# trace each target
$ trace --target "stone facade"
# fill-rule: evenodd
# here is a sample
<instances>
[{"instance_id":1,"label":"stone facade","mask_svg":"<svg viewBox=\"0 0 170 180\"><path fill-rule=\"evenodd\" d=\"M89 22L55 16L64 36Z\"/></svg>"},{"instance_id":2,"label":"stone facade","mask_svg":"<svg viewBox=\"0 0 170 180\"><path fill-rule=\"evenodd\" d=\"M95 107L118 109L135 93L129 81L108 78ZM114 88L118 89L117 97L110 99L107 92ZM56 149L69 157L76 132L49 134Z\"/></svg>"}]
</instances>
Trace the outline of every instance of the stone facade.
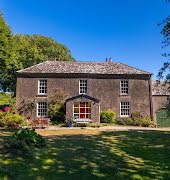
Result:
<instances>
[{"instance_id":1,"label":"stone facade","mask_svg":"<svg viewBox=\"0 0 170 180\"><path fill-rule=\"evenodd\" d=\"M79 95L79 80L87 80L87 95L95 99L99 100L99 102L95 102L91 99L78 97L79 98L66 102L66 113L67 117L73 115L73 102L77 101L82 102L92 102L91 113L91 119L95 122L100 120L100 113L102 110L111 109L116 113L116 117L120 117L120 102L130 102L130 112L140 112L144 115L152 116L152 104L151 93L150 80L151 74L129 74L131 75L123 74L120 75L116 74L109 74L111 75L103 74L73 74L75 73L69 74L39 73L18 73L17 84L17 108L19 109L23 100L31 98L37 101L48 101L56 89L66 92L67 96L66 99L74 97ZM40 79L47 80L47 95L38 95L38 80L42 80ZM129 84L129 94L124 96L120 94L120 80L128 80ZM36 118L36 109L34 109L31 116Z\"/></svg>"},{"instance_id":2,"label":"stone facade","mask_svg":"<svg viewBox=\"0 0 170 180\"><path fill-rule=\"evenodd\" d=\"M170 95L154 95L152 96L153 108L153 118L155 122L156 120L156 113L159 109L167 107L168 103L169 103L169 99Z\"/></svg>"}]
</instances>

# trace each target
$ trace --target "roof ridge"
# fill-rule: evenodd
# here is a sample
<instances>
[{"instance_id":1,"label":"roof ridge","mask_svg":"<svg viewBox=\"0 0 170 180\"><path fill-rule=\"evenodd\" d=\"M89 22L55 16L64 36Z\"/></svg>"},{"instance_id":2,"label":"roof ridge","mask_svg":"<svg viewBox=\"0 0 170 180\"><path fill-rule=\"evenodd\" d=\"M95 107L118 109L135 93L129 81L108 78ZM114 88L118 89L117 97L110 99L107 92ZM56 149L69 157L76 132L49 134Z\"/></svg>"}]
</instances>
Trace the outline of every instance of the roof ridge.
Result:
<instances>
[{"instance_id":1,"label":"roof ridge","mask_svg":"<svg viewBox=\"0 0 170 180\"><path fill-rule=\"evenodd\" d=\"M43 62L42 62L31 66L17 71L17 72L21 72L34 67L41 65L41 64L49 62L48 60Z\"/></svg>"},{"instance_id":2,"label":"roof ridge","mask_svg":"<svg viewBox=\"0 0 170 180\"><path fill-rule=\"evenodd\" d=\"M64 61L47 61L49 60L42 62L21 70L17 71L17 73L81 73L100 74L144 74L151 75L151 73L141 70L123 63L119 62L84 62Z\"/></svg>"},{"instance_id":3,"label":"roof ridge","mask_svg":"<svg viewBox=\"0 0 170 180\"><path fill-rule=\"evenodd\" d=\"M119 65L117 64L120 64L118 61L114 68L115 68Z\"/></svg>"},{"instance_id":4,"label":"roof ridge","mask_svg":"<svg viewBox=\"0 0 170 180\"><path fill-rule=\"evenodd\" d=\"M137 70L140 71L151 74L151 75L153 74L147 71L142 70L138 68L131 66L121 62L118 63L126 66Z\"/></svg>"}]
</instances>

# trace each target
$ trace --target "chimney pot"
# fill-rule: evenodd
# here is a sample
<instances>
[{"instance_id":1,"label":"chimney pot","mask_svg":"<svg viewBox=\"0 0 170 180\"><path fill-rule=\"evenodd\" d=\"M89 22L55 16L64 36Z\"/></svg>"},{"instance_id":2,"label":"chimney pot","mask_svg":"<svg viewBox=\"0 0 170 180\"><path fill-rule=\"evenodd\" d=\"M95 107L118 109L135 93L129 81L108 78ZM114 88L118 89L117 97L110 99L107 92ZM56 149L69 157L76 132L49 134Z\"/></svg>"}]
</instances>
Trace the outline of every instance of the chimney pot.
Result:
<instances>
[{"instance_id":1,"label":"chimney pot","mask_svg":"<svg viewBox=\"0 0 170 180\"><path fill-rule=\"evenodd\" d=\"M109 62L112 62L112 58L110 56Z\"/></svg>"}]
</instances>

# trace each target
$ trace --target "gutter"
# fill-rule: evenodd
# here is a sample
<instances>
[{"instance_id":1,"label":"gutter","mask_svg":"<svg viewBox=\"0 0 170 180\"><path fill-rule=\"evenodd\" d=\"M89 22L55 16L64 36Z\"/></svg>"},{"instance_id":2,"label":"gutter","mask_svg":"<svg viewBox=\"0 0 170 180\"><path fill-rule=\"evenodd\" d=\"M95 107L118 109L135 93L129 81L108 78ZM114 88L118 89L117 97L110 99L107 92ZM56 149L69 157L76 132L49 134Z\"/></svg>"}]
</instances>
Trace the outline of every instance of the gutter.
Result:
<instances>
[{"instance_id":1,"label":"gutter","mask_svg":"<svg viewBox=\"0 0 170 180\"><path fill-rule=\"evenodd\" d=\"M153 75L149 75L148 83L149 87L149 94L150 108L150 116L152 121L154 122L154 125L156 128L157 124L156 126L157 122L156 124L156 119L153 119L153 108L152 95L152 87L151 89L152 85L151 82L152 84L151 80L151 76Z\"/></svg>"}]
</instances>

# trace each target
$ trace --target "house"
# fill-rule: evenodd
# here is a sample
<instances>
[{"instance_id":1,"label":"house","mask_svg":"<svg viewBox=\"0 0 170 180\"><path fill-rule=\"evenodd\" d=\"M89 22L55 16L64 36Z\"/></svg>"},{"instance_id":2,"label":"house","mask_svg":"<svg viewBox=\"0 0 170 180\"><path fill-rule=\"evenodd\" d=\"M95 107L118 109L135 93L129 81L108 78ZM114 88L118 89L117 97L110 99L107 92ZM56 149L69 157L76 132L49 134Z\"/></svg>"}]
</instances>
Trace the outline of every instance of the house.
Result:
<instances>
[{"instance_id":1,"label":"house","mask_svg":"<svg viewBox=\"0 0 170 180\"><path fill-rule=\"evenodd\" d=\"M167 83L163 81L158 81L158 80L156 81L152 81L152 93L153 111L153 117L155 120L158 127L170 127L170 116L168 107L170 98L169 83Z\"/></svg>"},{"instance_id":2,"label":"house","mask_svg":"<svg viewBox=\"0 0 170 180\"><path fill-rule=\"evenodd\" d=\"M90 119L94 122L100 121L100 113L102 110L111 109L116 113L116 117L129 117L134 112L141 112L143 115L152 117L152 103L151 80L151 73L135 68L119 62L112 62L111 60L108 62L92 62L48 61L35 65L17 72L17 89L16 93L17 97L17 108L19 109L25 98L26 99L35 99L37 104L33 110L32 117L48 117L48 101L55 91L60 90L66 92L67 96L65 100L66 102L66 118L73 117L83 119L85 118Z\"/></svg>"}]
</instances>

